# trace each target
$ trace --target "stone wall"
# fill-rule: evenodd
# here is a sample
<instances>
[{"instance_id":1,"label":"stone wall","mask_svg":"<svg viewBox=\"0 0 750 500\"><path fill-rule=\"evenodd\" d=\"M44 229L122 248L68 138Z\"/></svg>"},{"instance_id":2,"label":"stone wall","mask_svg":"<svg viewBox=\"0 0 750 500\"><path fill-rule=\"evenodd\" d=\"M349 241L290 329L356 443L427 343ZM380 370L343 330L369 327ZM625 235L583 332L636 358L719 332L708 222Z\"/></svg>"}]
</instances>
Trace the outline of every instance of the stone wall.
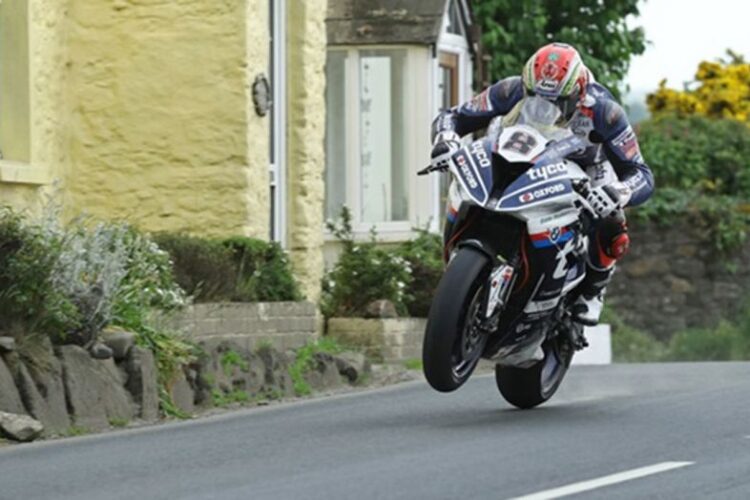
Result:
<instances>
[{"instance_id":1,"label":"stone wall","mask_svg":"<svg viewBox=\"0 0 750 500\"><path fill-rule=\"evenodd\" d=\"M731 255L719 255L705 239L705 231L687 223L664 226L635 221L630 221L631 251L622 261L608 291L607 303L630 325L651 333L662 339L667 339L674 333L686 328L715 326L722 318L730 318L739 311L745 298L750 297L750 242Z\"/></svg>"},{"instance_id":2,"label":"stone wall","mask_svg":"<svg viewBox=\"0 0 750 500\"><path fill-rule=\"evenodd\" d=\"M338 340L346 345L355 345L364 349L370 357L388 362L397 362L412 359L421 359L422 353L422 342L426 325L426 319L418 318L393 318L373 319L351 318L329 318L327 325L327 335Z\"/></svg>"},{"instance_id":3,"label":"stone wall","mask_svg":"<svg viewBox=\"0 0 750 500\"><path fill-rule=\"evenodd\" d=\"M252 351L264 344L268 344L281 351L302 347L308 342L317 339L322 329L322 321L315 305L308 302L277 302L273 303L231 303L195 304L175 318L175 326L186 333L196 342L213 345L228 340L235 342L245 350Z\"/></svg>"},{"instance_id":4,"label":"stone wall","mask_svg":"<svg viewBox=\"0 0 750 500\"><path fill-rule=\"evenodd\" d=\"M29 415L41 423L37 429L48 435L64 435L76 427L82 430L99 430L126 423L135 418L153 420L159 417L156 364L152 352L134 345L134 335L125 333L127 343L117 342L124 349L118 349L107 359L94 359L89 352L78 346L70 345L53 347L47 338L23 339L24 347L17 349L12 337L0 337L0 412L21 417ZM7 433L7 428L0 426Z\"/></svg>"}]
</instances>

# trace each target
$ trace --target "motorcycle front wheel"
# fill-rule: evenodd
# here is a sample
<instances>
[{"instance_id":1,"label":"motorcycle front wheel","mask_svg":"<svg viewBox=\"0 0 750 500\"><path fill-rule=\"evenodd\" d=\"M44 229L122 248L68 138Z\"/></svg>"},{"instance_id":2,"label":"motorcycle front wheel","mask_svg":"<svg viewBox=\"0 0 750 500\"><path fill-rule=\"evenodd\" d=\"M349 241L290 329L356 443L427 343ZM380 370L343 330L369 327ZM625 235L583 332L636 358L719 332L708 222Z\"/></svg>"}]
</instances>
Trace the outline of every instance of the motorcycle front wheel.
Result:
<instances>
[{"instance_id":1,"label":"motorcycle front wheel","mask_svg":"<svg viewBox=\"0 0 750 500\"><path fill-rule=\"evenodd\" d=\"M524 368L496 365L495 375L497 386L501 394L507 402L521 409L530 409L548 400L556 392L569 368L574 352L573 348L568 339L562 336L557 336L546 341L543 345L545 355L543 359L530 367Z\"/></svg>"},{"instance_id":2,"label":"motorcycle front wheel","mask_svg":"<svg viewBox=\"0 0 750 500\"><path fill-rule=\"evenodd\" d=\"M491 265L489 258L481 252L470 247L465 247L460 249L448 266L439 283L429 311L423 346L423 366L426 379L433 388L441 392L451 392L460 387L470 376L478 363L487 340L487 335L479 329L479 312L484 288L488 278Z\"/></svg>"}]
</instances>

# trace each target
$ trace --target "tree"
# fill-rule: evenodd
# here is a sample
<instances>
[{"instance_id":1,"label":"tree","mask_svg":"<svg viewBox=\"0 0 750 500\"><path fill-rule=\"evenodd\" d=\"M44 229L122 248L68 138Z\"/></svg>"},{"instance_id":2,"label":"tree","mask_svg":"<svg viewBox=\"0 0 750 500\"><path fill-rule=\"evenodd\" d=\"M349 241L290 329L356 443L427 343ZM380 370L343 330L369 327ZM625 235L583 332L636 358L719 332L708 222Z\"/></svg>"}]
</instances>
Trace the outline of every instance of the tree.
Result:
<instances>
[{"instance_id":1,"label":"tree","mask_svg":"<svg viewBox=\"0 0 750 500\"><path fill-rule=\"evenodd\" d=\"M652 115L675 114L682 116L700 115L715 118L727 118L750 123L750 63L746 62L742 56L727 50L728 59L715 62L701 61L695 76L697 85L693 90L687 89L680 91L668 88L665 79L661 82L657 91L647 97L647 102Z\"/></svg>"},{"instance_id":2,"label":"tree","mask_svg":"<svg viewBox=\"0 0 750 500\"><path fill-rule=\"evenodd\" d=\"M638 16L638 0L473 0L472 5L475 16L483 30L482 41L486 52L491 56L490 69L491 79L496 79L520 74L525 61L540 47L553 41L569 43L578 49L586 64L593 72L597 80L608 87L619 97L622 81L629 67L631 56L643 53L645 49L645 38L642 28L629 28L625 21L627 15Z\"/></svg>"}]
</instances>

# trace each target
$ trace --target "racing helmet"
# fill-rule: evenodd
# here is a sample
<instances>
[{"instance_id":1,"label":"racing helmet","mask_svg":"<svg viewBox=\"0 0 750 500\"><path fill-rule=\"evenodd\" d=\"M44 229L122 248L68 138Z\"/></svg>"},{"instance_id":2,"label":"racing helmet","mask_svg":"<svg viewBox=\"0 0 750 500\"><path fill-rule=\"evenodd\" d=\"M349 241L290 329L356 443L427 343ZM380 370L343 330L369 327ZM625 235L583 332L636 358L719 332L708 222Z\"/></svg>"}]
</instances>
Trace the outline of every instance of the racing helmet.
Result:
<instances>
[{"instance_id":1,"label":"racing helmet","mask_svg":"<svg viewBox=\"0 0 750 500\"><path fill-rule=\"evenodd\" d=\"M565 121L570 120L579 105L585 97L586 89L591 77L588 69L584 64L577 50L570 45L562 43L551 43L539 49L527 62L523 71L522 78L526 95L536 95L552 102L559 108Z\"/></svg>"}]
</instances>

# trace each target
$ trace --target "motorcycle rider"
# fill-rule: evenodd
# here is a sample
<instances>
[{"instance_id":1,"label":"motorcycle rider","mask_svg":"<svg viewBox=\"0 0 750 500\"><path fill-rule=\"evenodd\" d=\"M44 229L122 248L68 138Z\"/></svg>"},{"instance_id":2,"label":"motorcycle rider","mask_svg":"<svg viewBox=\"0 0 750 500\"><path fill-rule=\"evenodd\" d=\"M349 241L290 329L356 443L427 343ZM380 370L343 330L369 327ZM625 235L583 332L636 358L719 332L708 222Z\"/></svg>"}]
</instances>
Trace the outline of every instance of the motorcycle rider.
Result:
<instances>
[{"instance_id":1,"label":"motorcycle rider","mask_svg":"<svg viewBox=\"0 0 750 500\"><path fill-rule=\"evenodd\" d=\"M642 158L636 136L623 110L608 89L596 82L575 48L564 43L552 43L541 48L528 60L521 75L503 79L492 85L463 105L442 111L434 121L432 127L432 165L445 170L453 153L461 147L460 137L486 127L494 117L511 114L525 96L539 96L555 104L561 112L560 124L585 140L588 146L582 153L570 158L585 170L591 179L587 200L599 218L593 229L587 264L587 276L580 286L581 295L572 312L580 324L597 325L602 310L604 293L614 271L616 261L627 252L629 243L623 208L642 204L651 196L654 186L652 173ZM451 220L448 216L445 234L450 234Z\"/></svg>"}]
</instances>

